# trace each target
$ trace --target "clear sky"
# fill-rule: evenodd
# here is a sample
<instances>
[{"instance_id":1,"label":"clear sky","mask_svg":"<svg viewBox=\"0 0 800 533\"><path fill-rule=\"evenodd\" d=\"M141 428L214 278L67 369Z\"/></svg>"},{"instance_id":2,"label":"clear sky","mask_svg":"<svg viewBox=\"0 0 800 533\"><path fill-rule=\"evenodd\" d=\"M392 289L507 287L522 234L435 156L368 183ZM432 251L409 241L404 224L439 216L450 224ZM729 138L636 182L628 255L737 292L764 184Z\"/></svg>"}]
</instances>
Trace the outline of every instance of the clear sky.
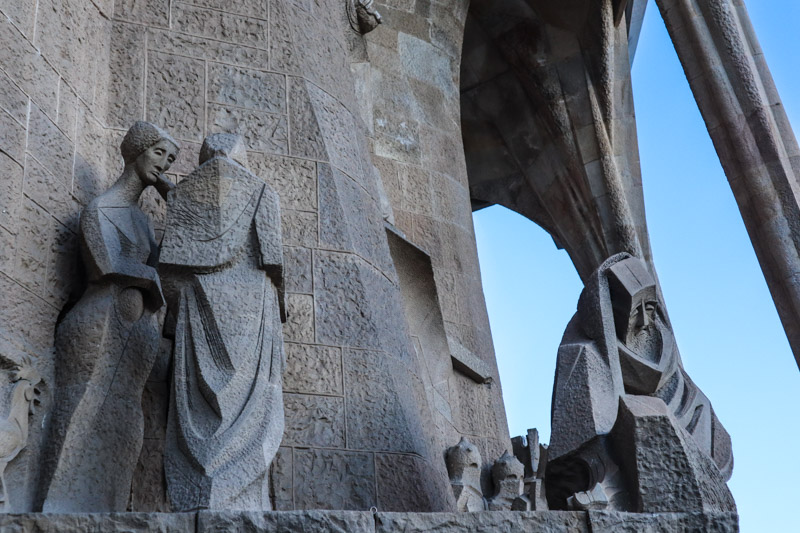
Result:
<instances>
[{"instance_id":1,"label":"clear sky","mask_svg":"<svg viewBox=\"0 0 800 533\"><path fill-rule=\"evenodd\" d=\"M738 506L743 533L800 531L791 508L800 474L800 375L731 192L655 3L649 2L633 70L633 80L647 216L655 262L686 370L711 400L716 413L733 438L735 471L729 484ZM484 286L511 435L523 435L528 427L538 427L545 443L550 439L549 413L556 354L566 324L574 312L582 285L566 253L556 249L548 234L532 222L496 205L473 214ZM747 0L748 10L795 131L800 135L800 3L796 0Z\"/></svg>"}]
</instances>

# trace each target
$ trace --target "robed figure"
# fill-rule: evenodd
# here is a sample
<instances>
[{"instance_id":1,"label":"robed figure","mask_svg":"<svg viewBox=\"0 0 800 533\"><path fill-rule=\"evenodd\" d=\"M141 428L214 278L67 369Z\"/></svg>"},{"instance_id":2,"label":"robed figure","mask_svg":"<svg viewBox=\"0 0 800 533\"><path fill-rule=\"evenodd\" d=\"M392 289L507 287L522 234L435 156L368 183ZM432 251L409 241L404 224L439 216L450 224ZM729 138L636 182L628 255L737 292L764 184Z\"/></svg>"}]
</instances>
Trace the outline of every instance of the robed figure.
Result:
<instances>
[{"instance_id":1,"label":"robed figure","mask_svg":"<svg viewBox=\"0 0 800 533\"><path fill-rule=\"evenodd\" d=\"M240 136L217 133L206 138L200 153L200 166L179 184L168 197L167 222L161 252L161 275L168 308L164 335L173 339L173 371L165 456L168 499L174 512L201 509L269 510L269 467L281 441L284 426L282 375L285 365L281 326L285 318L283 299L283 272L279 198L272 189L247 169L246 151Z\"/></svg>"}]
</instances>

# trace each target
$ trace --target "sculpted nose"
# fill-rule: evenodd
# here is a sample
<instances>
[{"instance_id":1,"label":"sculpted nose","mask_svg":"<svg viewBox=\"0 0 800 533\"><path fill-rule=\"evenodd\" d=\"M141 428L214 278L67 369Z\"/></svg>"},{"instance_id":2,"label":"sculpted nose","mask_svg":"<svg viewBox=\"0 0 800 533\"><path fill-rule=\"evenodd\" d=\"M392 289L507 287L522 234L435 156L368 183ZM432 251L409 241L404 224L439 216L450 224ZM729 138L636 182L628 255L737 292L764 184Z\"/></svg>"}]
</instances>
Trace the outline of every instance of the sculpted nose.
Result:
<instances>
[{"instance_id":1,"label":"sculpted nose","mask_svg":"<svg viewBox=\"0 0 800 533\"><path fill-rule=\"evenodd\" d=\"M649 319L643 303L637 307L636 315L636 327L640 329L649 326Z\"/></svg>"}]
</instances>

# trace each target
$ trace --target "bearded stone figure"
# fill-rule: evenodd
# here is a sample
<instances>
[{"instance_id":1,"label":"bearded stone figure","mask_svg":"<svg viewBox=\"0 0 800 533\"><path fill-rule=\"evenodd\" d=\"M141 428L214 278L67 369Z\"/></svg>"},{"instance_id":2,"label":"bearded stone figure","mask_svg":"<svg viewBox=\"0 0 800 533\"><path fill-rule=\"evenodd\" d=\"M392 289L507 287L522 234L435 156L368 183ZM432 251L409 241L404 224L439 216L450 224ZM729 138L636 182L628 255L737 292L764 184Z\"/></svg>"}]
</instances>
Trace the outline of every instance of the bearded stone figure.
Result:
<instances>
[{"instance_id":1,"label":"bearded stone figure","mask_svg":"<svg viewBox=\"0 0 800 533\"><path fill-rule=\"evenodd\" d=\"M548 501L551 509L610 509L644 512L733 511L736 507L725 483L730 477L733 465L730 437L717 418L708 399L684 371L670 325L658 295L656 282L641 259L620 253L606 260L587 282L579 300L577 312L569 324L559 349L552 405L552 432L546 478Z\"/></svg>"},{"instance_id":2,"label":"bearded stone figure","mask_svg":"<svg viewBox=\"0 0 800 533\"><path fill-rule=\"evenodd\" d=\"M165 460L168 498L173 511L188 511L200 509L269 510L269 468L283 435L282 373L285 366L281 322L285 320L283 300L283 260L278 196L269 186L247 169L247 155L241 136L217 133L206 138L201 149L200 166L181 182L169 198L167 224L161 252L161 269L168 305L165 335L173 340L173 372Z\"/></svg>"},{"instance_id":3,"label":"bearded stone figure","mask_svg":"<svg viewBox=\"0 0 800 533\"><path fill-rule=\"evenodd\" d=\"M87 205L80 218L80 250L89 284L80 299L65 315L55 329L56 393L40 493L43 511L63 513L125 511L129 500L132 476L142 445L143 435L142 392L156 358L160 335L158 323L154 314L164 303L157 270L158 250L151 221L138 205L140 196L147 187L154 186L164 198L173 185L163 177L179 152L178 143L156 125L138 121L128 131L120 147L125 164L122 174L110 188Z\"/></svg>"}]
</instances>

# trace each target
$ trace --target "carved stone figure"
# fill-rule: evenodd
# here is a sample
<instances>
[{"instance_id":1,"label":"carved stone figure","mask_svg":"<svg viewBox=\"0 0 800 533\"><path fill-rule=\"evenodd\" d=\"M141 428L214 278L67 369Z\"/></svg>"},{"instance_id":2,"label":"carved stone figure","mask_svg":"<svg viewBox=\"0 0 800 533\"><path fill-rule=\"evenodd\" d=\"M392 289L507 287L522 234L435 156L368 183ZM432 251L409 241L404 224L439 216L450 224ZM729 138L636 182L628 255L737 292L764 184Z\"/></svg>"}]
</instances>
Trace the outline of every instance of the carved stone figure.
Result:
<instances>
[{"instance_id":1,"label":"carved stone figure","mask_svg":"<svg viewBox=\"0 0 800 533\"><path fill-rule=\"evenodd\" d=\"M373 6L375 0L346 0L346 5L349 22L353 30L362 34L369 33L382 23L382 18L380 14Z\"/></svg>"},{"instance_id":2,"label":"carved stone figure","mask_svg":"<svg viewBox=\"0 0 800 533\"><path fill-rule=\"evenodd\" d=\"M481 457L477 447L463 437L457 445L447 449L446 454L446 464L451 485L456 501L456 509L461 512L472 512L485 510L485 503L481 489Z\"/></svg>"},{"instance_id":3,"label":"carved stone figure","mask_svg":"<svg viewBox=\"0 0 800 533\"><path fill-rule=\"evenodd\" d=\"M78 302L68 310L56 329L56 392L41 493L44 512L97 512L126 510L133 472L141 449L143 436L142 392L155 360L160 337L155 312L164 304L157 270L158 250L151 222L138 206L139 196L151 184L165 197L172 184L162 176L178 156L178 143L154 124L138 121L128 131L120 147L125 164L122 174L110 188L87 205L80 218L80 236L81 256L89 284Z\"/></svg>"},{"instance_id":4,"label":"carved stone figure","mask_svg":"<svg viewBox=\"0 0 800 533\"><path fill-rule=\"evenodd\" d=\"M517 510L526 511L530 510L530 502L527 497L523 496L523 486L524 466L516 457L507 451L492 465L492 478L494 485L495 493L488 505L489 511Z\"/></svg>"},{"instance_id":5,"label":"carved stone figure","mask_svg":"<svg viewBox=\"0 0 800 533\"><path fill-rule=\"evenodd\" d=\"M605 508L646 512L734 510L735 506L725 483L732 471L733 461L729 436L717 418L708 399L691 380L682 366L670 325L657 291L655 281L642 261L623 253L608 258L588 281L580 297L577 312L568 326L559 349L552 407L552 432L547 469L547 494L550 508L598 509Z\"/></svg>"},{"instance_id":6,"label":"carved stone figure","mask_svg":"<svg viewBox=\"0 0 800 533\"><path fill-rule=\"evenodd\" d=\"M169 198L166 229L161 252L161 268L168 305L165 335L173 339L173 374L165 456L168 497L173 511L208 509L266 510L271 508L268 494L269 466L281 441L284 425L282 394L282 374L285 366L281 322L285 320L283 297L283 266L278 194L247 169L247 156L241 137L229 134L214 134L206 138L201 149L200 166L181 182Z\"/></svg>"},{"instance_id":7,"label":"carved stone figure","mask_svg":"<svg viewBox=\"0 0 800 533\"><path fill-rule=\"evenodd\" d=\"M41 377L28 359L19 364L1 355L0 360L5 364L11 364L13 369L11 376L12 391L8 416L0 422L0 512L6 512L10 510L10 504L5 479L5 471L7 466L27 445L29 425L29 415L33 413L34 406L38 401L39 391L37 387L41 381Z\"/></svg>"}]
</instances>

